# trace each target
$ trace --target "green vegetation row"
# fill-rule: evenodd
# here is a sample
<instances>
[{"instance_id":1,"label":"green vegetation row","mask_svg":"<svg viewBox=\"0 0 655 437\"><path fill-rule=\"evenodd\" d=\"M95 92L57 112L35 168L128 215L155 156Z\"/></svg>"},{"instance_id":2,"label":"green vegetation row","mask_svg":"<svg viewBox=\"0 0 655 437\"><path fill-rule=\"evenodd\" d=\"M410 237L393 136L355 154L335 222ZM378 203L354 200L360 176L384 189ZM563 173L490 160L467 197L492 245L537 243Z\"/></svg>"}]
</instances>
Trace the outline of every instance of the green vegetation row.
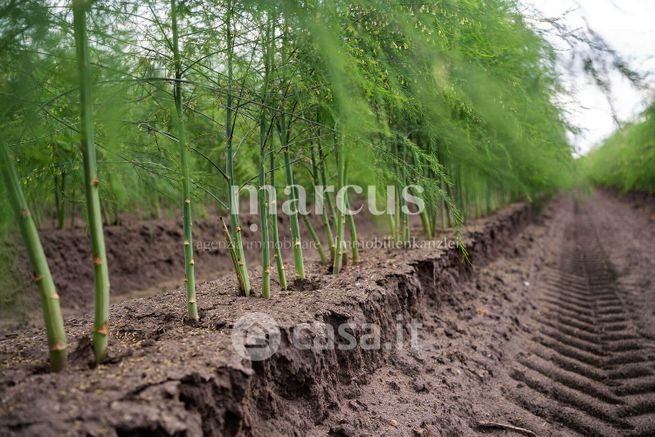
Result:
<instances>
[{"instance_id":1,"label":"green vegetation row","mask_svg":"<svg viewBox=\"0 0 655 437\"><path fill-rule=\"evenodd\" d=\"M586 176L594 185L606 187L625 192L632 191L655 193L655 103L643 112L638 121L625 125L614 134L600 147L592 151L582 159L582 167Z\"/></svg>"},{"instance_id":2,"label":"green vegetation row","mask_svg":"<svg viewBox=\"0 0 655 437\"><path fill-rule=\"evenodd\" d=\"M223 230L242 294L271 297L273 268L280 288L285 289L289 279L279 242L277 197L297 202L300 194L294 183L304 187L360 185L380 187L379 205L384 205L387 185L396 193L387 217L392 240L409 242L409 206L401 194L409 185L427 206L421 214L424 237L433 238L437 229L455 226L512 202L554 191L571 179L573 164L560 109L553 102L558 89L552 48L526 24L514 3L510 0L410 2L378 0L240 1L145 1L141 2L73 0L72 4L31 0L4 6L0 30L0 122L2 126L3 172L8 180L2 195L15 200L0 203L0 216L6 228L12 215L18 218L37 278L50 277L36 228L52 221L61 228L83 211L93 253L96 300L94 345L97 361L105 356L109 331L109 286L102 226L119 223L121 212L156 218L164 208L182 210L184 235L179 247L185 258L187 317L198 320L192 238L193 218L213 207L224 217ZM304 214L292 212L289 223L293 242L293 277L305 278L301 239L301 221L316 243L328 242L320 257L335 275L359 260L355 222L346 208L358 199L352 190L342 197L329 194L322 200L321 229L314 229ZM241 240L238 188L252 183L259 189L262 290L253 290ZM61 368L66 341L58 306L54 304L54 283L40 280L54 370Z\"/></svg>"}]
</instances>

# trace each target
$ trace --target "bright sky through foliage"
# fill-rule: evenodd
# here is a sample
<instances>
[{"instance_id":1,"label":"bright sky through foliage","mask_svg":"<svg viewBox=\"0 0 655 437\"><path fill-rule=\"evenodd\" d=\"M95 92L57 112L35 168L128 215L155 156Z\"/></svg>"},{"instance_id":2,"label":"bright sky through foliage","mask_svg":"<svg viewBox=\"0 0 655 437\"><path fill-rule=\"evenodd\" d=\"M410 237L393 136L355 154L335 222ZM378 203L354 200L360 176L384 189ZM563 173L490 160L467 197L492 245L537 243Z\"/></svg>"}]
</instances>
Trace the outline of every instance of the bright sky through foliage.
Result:
<instances>
[{"instance_id":1,"label":"bright sky through foliage","mask_svg":"<svg viewBox=\"0 0 655 437\"><path fill-rule=\"evenodd\" d=\"M521 4L534 6L546 16L552 18L564 16L563 21L571 29L585 27L585 23L604 38L608 44L622 55L632 68L643 74L655 73L655 27L652 22L655 15L655 1L647 0L520 0ZM611 110L606 97L579 69L564 75L565 85L574 92L563 97L564 106L569 112L569 121L583 130L578 135L572 136L580 154L584 154L611 134L617 127L613 120ZM623 122L634 119L645 107L652 93L636 90L617 73L611 76L613 89L611 97L618 119ZM551 40L558 49L566 49L565 45L556 38ZM651 76L648 81L653 84Z\"/></svg>"}]
</instances>

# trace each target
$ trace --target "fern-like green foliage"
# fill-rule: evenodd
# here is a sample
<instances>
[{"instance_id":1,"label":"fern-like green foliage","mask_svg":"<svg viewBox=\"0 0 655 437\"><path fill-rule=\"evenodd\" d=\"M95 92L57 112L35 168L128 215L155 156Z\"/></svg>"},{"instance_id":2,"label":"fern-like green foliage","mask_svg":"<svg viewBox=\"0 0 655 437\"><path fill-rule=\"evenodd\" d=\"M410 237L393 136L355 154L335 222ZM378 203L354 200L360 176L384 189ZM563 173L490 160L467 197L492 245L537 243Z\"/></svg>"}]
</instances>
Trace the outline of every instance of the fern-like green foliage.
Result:
<instances>
[{"instance_id":1,"label":"fern-like green foliage","mask_svg":"<svg viewBox=\"0 0 655 437\"><path fill-rule=\"evenodd\" d=\"M596 185L606 187L625 192L630 191L638 191L650 193L655 193L655 104L653 104L641 115L640 120L626 125L608 139L605 143L582 158L582 168L587 179Z\"/></svg>"},{"instance_id":2,"label":"fern-like green foliage","mask_svg":"<svg viewBox=\"0 0 655 437\"><path fill-rule=\"evenodd\" d=\"M443 201L457 221L508 201L558 189L571 181L574 168L561 110L553 102L558 89L552 48L525 21L512 0L408 2L380 0L285 0L265 2L250 0L235 4L232 100L235 117L233 141L236 155L235 183L255 183L258 164L259 121L263 113L276 128L282 119L289 132L297 182L310 187L309 149L321 147L329 181L335 183L334 143L343 143L348 159L348 182L361 185L416 184L425 187L423 196L434 211ZM125 2L116 0L92 3L89 30L93 68L98 157L105 221L115 223L124 211L150 217L178 205L180 173L171 108L173 70L170 43L170 13L168 1ZM7 3L0 27L0 126L17 159L25 191L37 219L68 226L70 216L83 208L78 144L77 96L69 3L29 0ZM219 170L225 168L226 48L224 33L225 1L180 1L179 20L188 140L196 205L226 206L227 182ZM272 26L273 52L269 87L264 87L263 47L267 26ZM267 153L280 154L278 129L273 129ZM9 215L0 201L0 222L7 223ZM285 181L280 168L277 183Z\"/></svg>"}]
</instances>

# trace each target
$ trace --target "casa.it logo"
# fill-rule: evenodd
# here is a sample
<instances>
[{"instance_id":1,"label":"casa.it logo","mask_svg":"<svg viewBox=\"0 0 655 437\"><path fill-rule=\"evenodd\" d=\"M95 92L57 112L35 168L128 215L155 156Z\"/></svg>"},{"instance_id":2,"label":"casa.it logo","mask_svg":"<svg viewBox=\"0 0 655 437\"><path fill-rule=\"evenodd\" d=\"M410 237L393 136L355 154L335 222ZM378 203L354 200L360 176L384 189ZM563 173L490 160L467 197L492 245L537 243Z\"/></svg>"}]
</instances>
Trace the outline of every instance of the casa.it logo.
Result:
<instances>
[{"instance_id":1,"label":"casa.it logo","mask_svg":"<svg viewBox=\"0 0 655 437\"><path fill-rule=\"evenodd\" d=\"M271 357L279 348L281 341L281 333L276 321L268 315L263 313L256 312L246 314L237 321L232 331L231 338L233 346L237 353L243 358L252 361L262 361Z\"/></svg>"}]
</instances>

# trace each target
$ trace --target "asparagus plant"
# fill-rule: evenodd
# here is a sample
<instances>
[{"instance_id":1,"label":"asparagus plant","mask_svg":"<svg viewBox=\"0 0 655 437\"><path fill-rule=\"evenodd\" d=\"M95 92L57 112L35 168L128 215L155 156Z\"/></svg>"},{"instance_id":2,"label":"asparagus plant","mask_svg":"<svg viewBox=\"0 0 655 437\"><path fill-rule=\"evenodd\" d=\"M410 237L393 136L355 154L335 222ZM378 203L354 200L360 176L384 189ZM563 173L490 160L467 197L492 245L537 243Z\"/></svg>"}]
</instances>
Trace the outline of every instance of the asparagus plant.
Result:
<instances>
[{"instance_id":1,"label":"asparagus plant","mask_svg":"<svg viewBox=\"0 0 655 437\"><path fill-rule=\"evenodd\" d=\"M407 168L407 144L402 140L401 145L402 160L401 165L402 169L401 173L402 179L402 184L400 200L400 209L402 233L402 242L405 247L409 244L410 236L408 207L406 199L402 190L405 190L408 185Z\"/></svg>"},{"instance_id":2,"label":"asparagus plant","mask_svg":"<svg viewBox=\"0 0 655 437\"><path fill-rule=\"evenodd\" d=\"M268 218L268 210L269 206L268 201L268 194L265 188L266 183L265 172L265 140L260 140L262 141L260 149L259 180L260 187L259 190L260 222L261 234L262 256L262 295L265 299L270 297L270 244ZM265 126L261 128L265 131Z\"/></svg>"},{"instance_id":3,"label":"asparagus plant","mask_svg":"<svg viewBox=\"0 0 655 437\"><path fill-rule=\"evenodd\" d=\"M331 205L331 201L329 193L323 193L320 194L319 205L321 213L321 219L325 232L329 250L332 258L333 259L335 251L334 240L334 236L328 213L330 206L326 207L326 199L329 205ZM316 159L316 155L313 145L310 149L310 154L312 173L315 193L318 186L326 187L324 179L324 173L322 176L319 170L319 165ZM320 150L320 143L318 147Z\"/></svg>"},{"instance_id":4,"label":"asparagus plant","mask_svg":"<svg viewBox=\"0 0 655 437\"><path fill-rule=\"evenodd\" d=\"M289 199L291 206L289 213L289 217L294 261L294 266L297 278L301 279L305 278L304 260L303 256L302 245L298 215L298 192L295 181L290 148L290 136L294 115L292 114L287 119L287 94L290 88L294 84L290 81L287 71L283 69L281 76L279 107L279 112L277 118L278 133L280 140L280 147L283 158L286 183L289 190ZM290 62L291 58L289 51L289 30L285 22L282 32L282 40L280 48L282 62L286 63ZM296 97L292 105L292 109L288 112L293 113L293 109L298 105L299 101Z\"/></svg>"},{"instance_id":5,"label":"asparagus plant","mask_svg":"<svg viewBox=\"0 0 655 437\"><path fill-rule=\"evenodd\" d=\"M73 0L74 33L75 37L80 93L81 141L80 146L83 157L84 181L88 219L88 225L91 236L92 258L94 267L95 289L95 312L93 334L93 343L96 360L99 361L105 356L108 343L109 325L109 292L110 288L99 193L99 181L96 159L96 148L94 140L93 107L92 90L87 32L86 14L91 4L91 0Z\"/></svg>"},{"instance_id":6,"label":"asparagus plant","mask_svg":"<svg viewBox=\"0 0 655 437\"><path fill-rule=\"evenodd\" d=\"M319 158L318 163L320 179L321 184L325 187L329 186L328 185L328 181L326 167L326 157L324 153L323 149L319 143L318 150L318 154ZM326 193L325 198L325 204L327 207L327 212L329 212L332 223L336 223L336 212L332 200L332 196L330 193ZM320 137L320 130L319 132L319 139ZM334 236L333 239L334 242Z\"/></svg>"},{"instance_id":7,"label":"asparagus plant","mask_svg":"<svg viewBox=\"0 0 655 437\"><path fill-rule=\"evenodd\" d=\"M290 189L290 200L292 204L289 216L292 240L292 244L294 259L294 264L296 276L301 279L305 279L304 262L298 215L298 191L294 179L294 174L290 156L288 140L289 136L289 130L288 126L285 122L285 118L282 114L280 117L280 136L282 147L282 151L287 185Z\"/></svg>"},{"instance_id":8,"label":"asparagus plant","mask_svg":"<svg viewBox=\"0 0 655 437\"><path fill-rule=\"evenodd\" d=\"M60 298L57 292L39 236L38 232L29 209L17 175L15 167L4 142L0 140L0 167L11 206L18 223L34 273L34 279L41 293L42 307L47 335L51 369L56 372L65 369L67 362L67 341L60 306Z\"/></svg>"},{"instance_id":9,"label":"asparagus plant","mask_svg":"<svg viewBox=\"0 0 655 437\"><path fill-rule=\"evenodd\" d=\"M277 191L275 183L275 169L276 171L275 157L275 153L270 153L269 158L270 165L269 169L271 190L270 194L272 206L270 209L270 224L272 231L274 254L278 276L279 284L282 290L286 290L288 286L285 272L285 268L282 253L282 247L280 242L277 209Z\"/></svg>"},{"instance_id":10,"label":"asparagus plant","mask_svg":"<svg viewBox=\"0 0 655 437\"><path fill-rule=\"evenodd\" d=\"M235 120L234 114L232 89L233 78L234 37L232 20L234 12L232 0L228 0L226 8L225 26L226 30L227 52L227 85L225 134L226 142L226 174L228 179L229 191L229 201L230 229L235 248L237 259L237 268L242 279L242 292L245 296L249 296L251 291L250 281L243 246L241 229L239 215L239 186L235 180L234 164L235 152L233 148L233 131Z\"/></svg>"},{"instance_id":11,"label":"asparagus plant","mask_svg":"<svg viewBox=\"0 0 655 437\"><path fill-rule=\"evenodd\" d=\"M348 225L350 233L351 255L351 263L354 265L359 262L359 246L356 227L355 221L354 214L350 213L348 216ZM350 203L347 197L346 200L346 206L350 211Z\"/></svg>"},{"instance_id":12,"label":"asparagus plant","mask_svg":"<svg viewBox=\"0 0 655 437\"><path fill-rule=\"evenodd\" d=\"M276 157L274 151L274 145L275 135L270 135L268 139L269 143L269 175L270 185L269 198L270 206L267 212L269 225L271 233L279 285L282 290L286 290L288 287L279 233L277 197L276 177ZM274 10L269 12L267 24L267 33L266 37L268 50L265 61L269 67L267 80L271 80L271 75L275 68L275 58L276 44L275 33L277 16ZM277 114L273 113L270 117L269 132L274 127ZM270 102L267 101L267 104L262 106L262 111L268 109ZM260 153L260 160L263 158Z\"/></svg>"},{"instance_id":13,"label":"asparagus plant","mask_svg":"<svg viewBox=\"0 0 655 437\"><path fill-rule=\"evenodd\" d=\"M182 71L181 58L179 49L178 14L176 0L171 0L172 47L175 75L174 85L175 117L177 124L178 142L182 175L183 221L185 269L185 280L187 311L187 316L193 320L199 320L199 315L196 300L195 273L192 228L192 205L191 184L185 128L183 104Z\"/></svg>"},{"instance_id":14,"label":"asparagus plant","mask_svg":"<svg viewBox=\"0 0 655 437\"><path fill-rule=\"evenodd\" d=\"M337 195L336 199L337 203L336 208L336 231L335 254L333 262L333 274L339 274L343 266L344 250L345 207L345 197L342 189L345 185L345 159L343 155L343 150L340 141L335 141L335 156L337 168Z\"/></svg>"},{"instance_id":15,"label":"asparagus plant","mask_svg":"<svg viewBox=\"0 0 655 437\"><path fill-rule=\"evenodd\" d=\"M222 216L220 219L222 225L224 236L226 240L229 254L234 267L237 278L237 280L241 290L245 289L244 288L243 281L243 276L241 275L241 271L238 267L238 257L237 253L231 233L228 228Z\"/></svg>"},{"instance_id":16,"label":"asparagus plant","mask_svg":"<svg viewBox=\"0 0 655 437\"><path fill-rule=\"evenodd\" d=\"M302 213L302 218L305 225L315 245L320 258L322 264L327 265L328 263L328 259L326 255L319 237L316 231L310 221L308 216Z\"/></svg>"},{"instance_id":17,"label":"asparagus plant","mask_svg":"<svg viewBox=\"0 0 655 437\"><path fill-rule=\"evenodd\" d=\"M258 170L259 180L259 185L258 198L260 218L261 239L262 253L262 295L265 299L270 297L270 248L269 225L269 205L270 197L266 188L266 148L273 122L267 125L268 114L267 107L268 103L269 83L272 51L271 48L271 21L269 17L266 26L265 38L263 45L264 69L264 77L262 87L262 103L260 113L260 131L259 166Z\"/></svg>"}]
</instances>

